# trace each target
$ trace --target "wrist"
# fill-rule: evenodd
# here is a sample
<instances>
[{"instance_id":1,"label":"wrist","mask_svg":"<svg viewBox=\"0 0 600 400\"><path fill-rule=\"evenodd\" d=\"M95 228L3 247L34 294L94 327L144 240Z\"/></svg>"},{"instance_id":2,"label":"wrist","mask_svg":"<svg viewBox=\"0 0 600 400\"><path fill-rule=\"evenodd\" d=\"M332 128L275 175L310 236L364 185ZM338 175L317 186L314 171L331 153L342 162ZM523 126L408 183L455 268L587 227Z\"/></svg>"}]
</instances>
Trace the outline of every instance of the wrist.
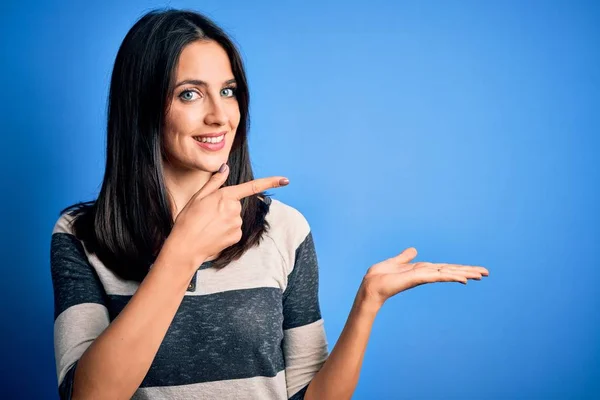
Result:
<instances>
[{"instance_id":1,"label":"wrist","mask_svg":"<svg viewBox=\"0 0 600 400\"><path fill-rule=\"evenodd\" d=\"M356 296L354 304L354 308L361 313L367 314L375 316L379 311L384 303L379 300L370 293L367 287L363 283L360 287Z\"/></svg>"},{"instance_id":2,"label":"wrist","mask_svg":"<svg viewBox=\"0 0 600 400\"><path fill-rule=\"evenodd\" d=\"M193 273L197 271L199 267L207 257L200 255L190 254L185 250L178 246L176 242L170 241L168 237L164 243L162 248L157 258L157 261L161 259L172 265L176 265L180 268Z\"/></svg>"}]
</instances>

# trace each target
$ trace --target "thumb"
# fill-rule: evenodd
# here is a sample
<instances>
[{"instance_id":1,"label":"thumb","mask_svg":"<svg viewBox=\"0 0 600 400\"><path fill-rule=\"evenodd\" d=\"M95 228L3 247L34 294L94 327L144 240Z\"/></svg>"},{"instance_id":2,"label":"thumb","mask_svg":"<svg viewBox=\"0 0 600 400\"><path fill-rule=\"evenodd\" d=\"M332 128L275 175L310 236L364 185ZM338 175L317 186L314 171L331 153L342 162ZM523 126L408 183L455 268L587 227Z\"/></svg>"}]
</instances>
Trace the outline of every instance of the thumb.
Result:
<instances>
[{"instance_id":1,"label":"thumb","mask_svg":"<svg viewBox=\"0 0 600 400\"><path fill-rule=\"evenodd\" d=\"M401 252L400 254L394 257L393 258L394 261L400 263L408 263L414 259L417 255L417 249L413 247L409 247Z\"/></svg>"},{"instance_id":2,"label":"thumb","mask_svg":"<svg viewBox=\"0 0 600 400\"><path fill-rule=\"evenodd\" d=\"M221 165L219 170L213 174L209 180L194 196L194 198L198 197L200 199L205 197L219 189L226 181L229 174L230 169L226 163Z\"/></svg>"}]
</instances>

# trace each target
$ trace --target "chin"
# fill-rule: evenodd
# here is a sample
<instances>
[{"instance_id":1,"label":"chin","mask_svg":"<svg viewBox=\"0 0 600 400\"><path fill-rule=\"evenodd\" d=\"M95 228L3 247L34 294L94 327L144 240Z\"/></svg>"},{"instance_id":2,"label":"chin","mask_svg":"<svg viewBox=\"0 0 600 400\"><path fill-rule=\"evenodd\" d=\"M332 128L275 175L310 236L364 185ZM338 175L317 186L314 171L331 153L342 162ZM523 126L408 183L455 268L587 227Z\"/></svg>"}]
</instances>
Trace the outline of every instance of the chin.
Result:
<instances>
[{"instance_id":1,"label":"chin","mask_svg":"<svg viewBox=\"0 0 600 400\"><path fill-rule=\"evenodd\" d=\"M226 157L224 161L218 160L212 160L209 162L204 162L195 166L196 169L213 173L217 172L221 166L224 162L228 162L227 161Z\"/></svg>"}]
</instances>

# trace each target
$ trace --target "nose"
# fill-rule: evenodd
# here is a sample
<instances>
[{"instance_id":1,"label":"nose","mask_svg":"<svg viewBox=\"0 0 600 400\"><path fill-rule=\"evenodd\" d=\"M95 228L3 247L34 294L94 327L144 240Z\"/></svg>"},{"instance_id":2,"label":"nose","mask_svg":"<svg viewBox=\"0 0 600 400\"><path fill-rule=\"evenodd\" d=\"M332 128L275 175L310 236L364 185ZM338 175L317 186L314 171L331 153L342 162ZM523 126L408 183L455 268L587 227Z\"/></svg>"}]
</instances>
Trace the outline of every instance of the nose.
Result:
<instances>
[{"instance_id":1,"label":"nose","mask_svg":"<svg viewBox=\"0 0 600 400\"><path fill-rule=\"evenodd\" d=\"M216 99L212 98L209 102L210 103L205 117L205 124L210 125L222 126L226 124L228 120L228 117L221 99L220 98Z\"/></svg>"}]
</instances>

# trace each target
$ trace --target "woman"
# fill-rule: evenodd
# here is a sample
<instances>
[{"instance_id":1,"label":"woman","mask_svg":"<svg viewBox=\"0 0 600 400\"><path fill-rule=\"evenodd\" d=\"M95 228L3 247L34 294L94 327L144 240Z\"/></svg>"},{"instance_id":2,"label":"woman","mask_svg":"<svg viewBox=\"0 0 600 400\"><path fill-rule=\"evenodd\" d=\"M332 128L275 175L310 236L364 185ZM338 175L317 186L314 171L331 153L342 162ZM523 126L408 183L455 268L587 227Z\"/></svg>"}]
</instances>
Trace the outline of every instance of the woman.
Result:
<instances>
[{"instance_id":1,"label":"woman","mask_svg":"<svg viewBox=\"0 0 600 400\"><path fill-rule=\"evenodd\" d=\"M269 197L264 191L289 184L285 177L254 179L247 146L249 95L242 60L231 39L211 21L192 11L151 11L134 24L123 41L116 58L110 87L107 134L107 162L102 186L97 200L72 206L63 211L52 234L51 265L55 299L55 350L60 398L153 399L185 398L328 399L349 399L354 392L373 319L387 298L419 284L444 281L466 282L488 274L485 268L447 264L411 263L417 253L413 247L370 268L362 282L347 323L330 355L328 349L318 301L318 265L309 224L297 209Z\"/></svg>"}]
</instances>

